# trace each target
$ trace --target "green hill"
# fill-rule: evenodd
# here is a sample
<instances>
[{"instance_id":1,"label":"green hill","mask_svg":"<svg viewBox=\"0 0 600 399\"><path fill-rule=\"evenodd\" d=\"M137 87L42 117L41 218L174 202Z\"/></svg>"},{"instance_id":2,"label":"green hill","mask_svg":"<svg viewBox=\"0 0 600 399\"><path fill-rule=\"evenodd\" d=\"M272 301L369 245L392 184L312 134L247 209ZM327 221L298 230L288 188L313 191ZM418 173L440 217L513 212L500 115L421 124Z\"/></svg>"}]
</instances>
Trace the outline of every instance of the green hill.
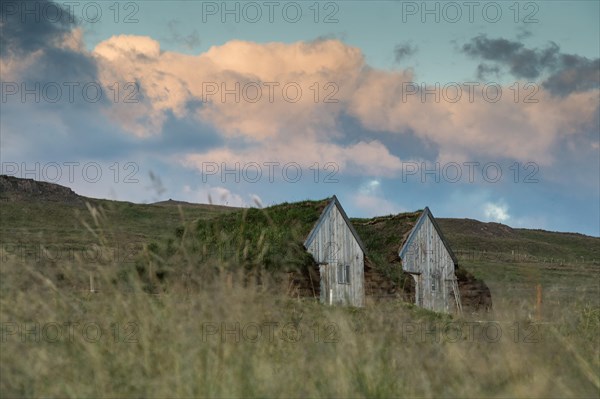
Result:
<instances>
[{"instance_id":1,"label":"green hill","mask_svg":"<svg viewBox=\"0 0 600 399\"><path fill-rule=\"evenodd\" d=\"M67 188L48 183L2 176L0 180L0 235L4 257L20 257L44 265L52 265L65 260L84 260L90 267L111 262L135 265L137 272L147 276L150 270L162 279L182 272L191 273L207 264L207 269L221 267L226 264L231 269L297 272L293 277L302 290L309 290L306 281L316 276L302 243L326 204L326 200L282 204L262 209L243 209L212 205L194 204L171 200L152 204L139 204L82 197ZM600 268L600 239L579 234L514 228L496 223L485 223L468 219L439 219L439 224L459 259L458 277L469 281L473 295L479 295L473 276L486 282L492 291L493 297L512 301L532 297L536 284L543 284L559 301L568 299L569 287L574 287L592 298L600 292L597 282ZM402 275L397 258L399 246L419 215L415 212L390 216L351 220L367 247L366 276L366 293L376 297L402 297L407 290L409 297L411 288Z\"/></svg>"},{"instance_id":2,"label":"green hill","mask_svg":"<svg viewBox=\"0 0 600 399\"><path fill-rule=\"evenodd\" d=\"M600 260L600 242L599 238L576 233L553 232L541 230L514 228L497 223L485 223L470 219L439 219L439 223L452 245L462 251L481 251L516 254L520 253L540 259L560 259L571 262L591 261Z\"/></svg>"},{"instance_id":3,"label":"green hill","mask_svg":"<svg viewBox=\"0 0 600 399\"><path fill-rule=\"evenodd\" d=\"M95 397L100 391L111 397L251 397L595 397L600 389L598 332L600 328L600 267L597 256L600 239L576 234L520 229L472 220L442 219L438 222L458 257L460 272L483 279L492 292L493 312L450 317L417 308L397 298L404 288L396 257L399 243L415 222L416 213L352 220L367 249L366 281L391 300L367 302L365 309L321 305L298 283L315 277L302 242L326 202L306 201L260 209L241 209L168 201L146 205L81 197L64 187L0 176L0 320L2 325L0 397Z\"/></svg>"}]
</instances>

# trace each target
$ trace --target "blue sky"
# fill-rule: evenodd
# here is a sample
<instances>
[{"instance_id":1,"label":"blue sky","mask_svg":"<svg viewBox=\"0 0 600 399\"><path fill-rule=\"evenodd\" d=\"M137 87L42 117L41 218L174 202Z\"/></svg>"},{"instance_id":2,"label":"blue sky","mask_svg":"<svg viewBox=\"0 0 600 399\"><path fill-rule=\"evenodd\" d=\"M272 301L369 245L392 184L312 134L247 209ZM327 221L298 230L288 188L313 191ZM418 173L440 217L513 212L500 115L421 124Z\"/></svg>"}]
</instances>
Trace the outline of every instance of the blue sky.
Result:
<instances>
[{"instance_id":1,"label":"blue sky","mask_svg":"<svg viewBox=\"0 0 600 399\"><path fill-rule=\"evenodd\" d=\"M198 1L102 2L19 2L1 1L1 173L61 183L84 195L138 202L172 199L251 206L327 197L336 194L350 216L373 216L430 207L437 217L465 217L523 227L600 235L599 27L599 1L499 2L393 2L389 1L303 2L202 2Z\"/></svg>"}]
</instances>

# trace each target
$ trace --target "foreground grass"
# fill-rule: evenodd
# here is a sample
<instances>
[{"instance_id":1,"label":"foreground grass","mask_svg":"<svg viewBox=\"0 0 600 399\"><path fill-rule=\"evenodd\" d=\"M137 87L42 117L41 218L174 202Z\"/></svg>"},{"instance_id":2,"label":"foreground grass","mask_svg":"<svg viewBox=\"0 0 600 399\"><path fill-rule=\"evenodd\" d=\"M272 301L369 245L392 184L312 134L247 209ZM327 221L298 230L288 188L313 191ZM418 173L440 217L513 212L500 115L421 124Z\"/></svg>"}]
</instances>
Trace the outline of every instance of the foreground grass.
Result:
<instances>
[{"instance_id":1,"label":"foreground grass","mask_svg":"<svg viewBox=\"0 0 600 399\"><path fill-rule=\"evenodd\" d=\"M152 295L144 292L142 283L132 276L126 288L112 283L112 273L108 268L96 275L100 293L61 289L40 269L12 262L2 262L0 277L3 282L0 300L2 331L0 372L0 393L5 397L388 397L598 397L598 333L600 326L600 308L585 303L567 309L550 324L532 324L515 311L497 310L498 323L453 320L397 302L370 304L364 309L327 307L313 301L294 299L277 294L278 288L265 283L260 286L235 284L239 280L223 273L201 289L192 291L173 287L168 294ZM76 278L82 265L65 265L63 272L67 279Z\"/></svg>"},{"instance_id":2,"label":"foreground grass","mask_svg":"<svg viewBox=\"0 0 600 399\"><path fill-rule=\"evenodd\" d=\"M364 309L329 307L312 300L287 297L285 285L263 274L260 286L222 258L211 259L185 246L198 230L184 231L181 247L172 248L181 266L159 290L148 292L147 287L161 261L148 245L142 250L143 274L136 263L108 257L102 262L91 263L80 257L58 261L34 262L12 251L3 251L0 266L0 396L5 397L335 397L538 397L543 398L598 397L600 388L600 309L592 282L590 290L569 290L569 301L552 301L552 288L561 293L574 284L597 277L597 268L586 269L585 275L540 269L538 264L506 264L487 260L465 261L470 271L486 279L494 291L495 312L486 316L486 320L455 319L418 309L398 301L368 304ZM119 224L103 213L86 218L87 230L101 250L111 251ZM545 288L543 319L535 321L533 286L541 279ZM90 275L97 293L89 292ZM241 246L246 239L233 241Z\"/></svg>"}]
</instances>

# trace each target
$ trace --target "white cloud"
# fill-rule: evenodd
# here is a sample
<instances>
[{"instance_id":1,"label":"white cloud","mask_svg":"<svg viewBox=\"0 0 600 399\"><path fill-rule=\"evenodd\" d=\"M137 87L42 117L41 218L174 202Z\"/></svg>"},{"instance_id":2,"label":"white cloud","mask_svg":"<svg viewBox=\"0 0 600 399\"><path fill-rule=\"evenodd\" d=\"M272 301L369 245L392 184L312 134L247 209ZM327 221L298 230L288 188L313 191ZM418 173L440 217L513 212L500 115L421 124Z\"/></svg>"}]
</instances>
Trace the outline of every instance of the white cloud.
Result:
<instances>
[{"instance_id":1,"label":"white cloud","mask_svg":"<svg viewBox=\"0 0 600 399\"><path fill-rule=\"evenodd\" d=\"M201 172L209 162L216 163L220 166L223 162L228 169L236 168L237 163L242 171L245 166L257 162L261 167L264 180L268 178L269 168L261 165L270 162L279 162L274 176L278 179L282 178L282 170L285 165L294 162L301 166L302 173L313 173L315 162L323 173L323 178L333 172L332 179L339 179L338 172L361 176L393 176L401 170L402 164L401 160L395 156L379 141L361 142L346 146L337 144L319 141L310 137L277 140L250 146L243 149L233 150L226 147L219 148L200 153L189 153L177 157L176 161L189 168L195 169Z\"/></svg>"},{"instance_id":2,"label":"white cloud","mask_svg":"<svg viewBox=\"0 0 600 399\"><path fill-rule=\"evenodd\" d=\"M371 180L363 184L359 189L360 193L363 194L368 195L377 192L380 186L380 182L377 180Z\"/></svg>"},{"instance_id":3,"label":"white cloud","mask_svg":"<svg viewBox=\"0 0 600 399\"><path fill-rule=\"evenodd\" d=\"M359 194L354 195L352 199L355 206L360 211L362 217L372 217L405 212L406 210L400 206L384 198L373 195L363 194L359 193Z\"/></svg>"},{"instance_id":4,"label":"white cloud","mask_svg":"<svg viewBox=\"0 0 600 399\"><path fill-rule=\"evenodd\" d=\"M354 204L361 212L362 216L370 217L383 215L400 213L405 211L405 209L393 202L386 199L381 189L381 182L376 179L372 179L365 182L360 186L357 193L352 198Z\"/></svg>"},{"instance_id":5,"label":"white cloud","mask_svg":"<svg viewBox=\"0 0 600 399\"><path fill-rule=\"evenodd\" d=\"M487 221L492 221L501 223L505 223L511 218L508 212L508 206L503 203L493 203L489 202L484 205L484 210L483 210L485 217Z\"/></svg>"},{"instance_id":6,"label":"white cloud","mask_svg":"<svg viewBox=\"0 0 600 399\"><path fill-rule=\"evenodd\" d=\"M184 200L189 202L229 206L234 207L261 207L263 202L259 195L253 193L247 194L235 193L225 187L208 185L195 189L185 184L182 189L182 195Z\"/></svg>"}]
</instances>

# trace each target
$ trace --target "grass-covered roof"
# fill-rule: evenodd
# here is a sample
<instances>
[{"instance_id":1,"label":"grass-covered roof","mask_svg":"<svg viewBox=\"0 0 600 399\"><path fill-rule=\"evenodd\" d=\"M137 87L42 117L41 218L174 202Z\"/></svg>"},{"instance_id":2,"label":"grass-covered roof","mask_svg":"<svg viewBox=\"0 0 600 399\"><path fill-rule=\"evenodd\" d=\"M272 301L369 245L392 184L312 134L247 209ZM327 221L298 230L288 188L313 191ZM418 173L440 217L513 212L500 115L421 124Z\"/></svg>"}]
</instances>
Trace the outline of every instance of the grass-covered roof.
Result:
<instances>
[{"instance_id":1,"label":"grass-covered roof","mask_svg":"<svg viewBox=\"0 0 600 399\"><path fill-rule=\"evenodd\" d=\"M171 244L172 252L177 252L182 243L186 244L186 251L200 254L199 263L216 263L230 267L263 268L269 271L282 271L299 270L312 263L312 257L304 250L303 243L309 233L330 201L330 199L315 201L305 201L294 203L285 203L261 209L248 208L217 216L208 220L199 220L185 230L180 229L178 234L180 242Z\"/></svg>"},{"instance_id":2,"label":"grass-covered roof","mask_svg":"<svg viewBox=\"0 0 600 399\"><path fill-rule=\"evenodd\" d=\"M362 239L367 251L367 266L372 267L383 274L388 278L400 283L401 277L401 269L399 265L398 253L402 245L409 235L422 212L420 210L416 212L404 213L387 216L377 217L370 219L352 219L352 223Z\"/></svg>"},{"instance_id":3,"label":"grass-covered roof","mask_svg":"<svg viewBox=\"0 0 600 399\"><path fill-rule=\"evenodd\" d=\"M319 201L306 201L290 204L286 203L262 209L251 208L217 218L207 222L198 223L197 230L198 238L204 243L215 245L224 245L232 255L243 264L261 264L268 270L295 268L306 263L306 258L303 243L309 233L330 201L327 199ZM225 238L225 242L218 237Z\"/></svg>"}]
</instances>

